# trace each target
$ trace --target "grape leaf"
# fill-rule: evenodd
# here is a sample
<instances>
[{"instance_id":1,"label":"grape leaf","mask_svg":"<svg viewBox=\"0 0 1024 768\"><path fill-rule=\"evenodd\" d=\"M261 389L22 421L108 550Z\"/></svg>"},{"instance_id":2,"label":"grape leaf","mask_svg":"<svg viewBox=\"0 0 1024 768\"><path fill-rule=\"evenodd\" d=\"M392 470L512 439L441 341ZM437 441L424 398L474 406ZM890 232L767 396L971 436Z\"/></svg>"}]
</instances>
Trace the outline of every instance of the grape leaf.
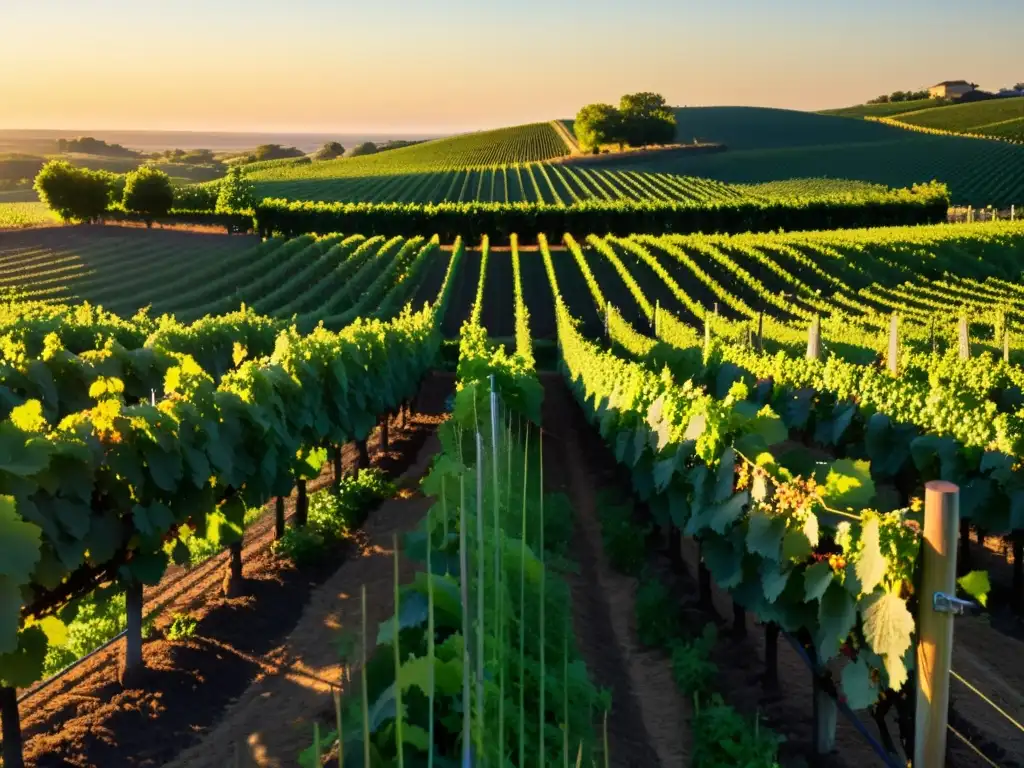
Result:
<instances>
[{"instance_id":1,"label":"grape leaf","mask_svg":"<svg viewBox=\"0 0 1024 768\"><path fill-rule=\"evenodd\" d=\"M14 499L9 496L0 496L0 577L6 576L15 584L23 584L29 582L32 572L40 558L42 533L39 527L33 523L25 522L17 512Z\"/></svg>"},{"instance_id":2,"label":"grape leaf","mask_svg":"<svg viewBox=\"0 0 1024 768\"><path fill-rule=\"evenodd\" d=\"M877 518L870 518L863 524L860 541L862 547L855 565L855 572L860 585L860 594L870 594L881 581L885 574L888 563L880 549L879 524Z\"/></svg>"},{"instance_id":3,"label":"grape leaf","mask_svg":"<svg viewBox=\"0 0 1024 768\"><path fill-rule=\"evenodd\" d=\"M750 515L746 541L749 551L768 559L777 561L780 559L782 542L786 528L784 519L771 516L755 509Z\"/></svg>"},{"instance_id":4,"label":"grape leaf","mask_svg":"<svg viewBox=\"0 0 1024 768\"><path fill-rule=\"evenodd\" d=\"M804 597L807 602L820 599L824 594L833 579L833 573L828 563L824 562L817 562L807 568L804 574L804 584L805 588Z\"/></svg>"},{"instance_id":5,"label":"grape leaf","mask_svg":"<svg viewBox=\"0 0 1024 768\"><path fill-rule=\"evenodd\" d=\"M988 571L977 570L969 573L958 579L957 583L967 594L973 598L984 607L987 607L987 598L991 588Z\"/></svg>"},{"instance_id":6,"label":"grape leaf","mask_svg":"<svg viewBox=\"0 0 1024 768\"><path fill-rule=\"evenodd\" d=\"M889 655L899 657L910 647L911 639L915 628L914 619L907 608L905 601L895 594L886 592L870 595L862 601L860 610L863 621L863 628L865 639L872 650L880 656Z\"/></svg>"},{"instance_id":7,"label":"grape leaf","mask_svg":"<svg viewBox=\"0 0 1024 768\"><path fill-rule=\"evenodd\" d=\"M870 669L862 658L857 661L844 667L842 674L842 688L847 700L847 704L854 710L865 709L873 705L877 700L879 692L877 685L872 682Z\"/></svg>"},{"instance_id":8,"label":"grape leaf","mask_svg":"<svg viewBox=\"0 0 1024 768\"><path fill-rule=\"evenodd\" d=\"M817 639L818 647L818 660L823 663L834 656L841 642L845 640L856 621L856 605L850 594L837 583L833 582L826 589L820 600L818 614L820 635Z\"/></svg>"}]
</instances>

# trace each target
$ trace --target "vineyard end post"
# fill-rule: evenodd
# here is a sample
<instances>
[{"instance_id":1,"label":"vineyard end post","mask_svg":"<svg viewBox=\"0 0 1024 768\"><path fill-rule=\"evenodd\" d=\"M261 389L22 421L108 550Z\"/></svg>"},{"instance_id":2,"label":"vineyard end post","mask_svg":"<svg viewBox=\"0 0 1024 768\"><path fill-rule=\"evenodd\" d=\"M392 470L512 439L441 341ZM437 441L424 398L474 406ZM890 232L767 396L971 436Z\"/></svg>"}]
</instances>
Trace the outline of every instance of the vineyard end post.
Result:
<instances>
[{"instance_id":1,"label":"vineyard end post","mask_svg":"<svg viewBox=\"0 0 1024 768\"><path fill-rule=\"evenodd\" d=\"M940 599L955 595L959 530L959 487L947 481L929 481L925 489L925 511L922 550L921 588L918 621L918 642L916 652L917 697L915 731L914 765L942 768L945 763L951 659L953 640L953 613L942 609Z\"/></svg>"}]
</instances>

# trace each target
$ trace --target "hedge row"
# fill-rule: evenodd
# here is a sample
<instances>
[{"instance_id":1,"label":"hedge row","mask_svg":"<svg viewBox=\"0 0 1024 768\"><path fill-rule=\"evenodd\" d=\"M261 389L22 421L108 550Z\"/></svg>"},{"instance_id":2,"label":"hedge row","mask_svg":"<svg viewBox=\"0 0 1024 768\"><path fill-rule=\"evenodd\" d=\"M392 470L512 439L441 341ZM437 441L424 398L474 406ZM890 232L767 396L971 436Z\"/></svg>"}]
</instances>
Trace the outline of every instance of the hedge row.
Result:
<instances>
[{"instance_id":1,"label":"hedge row","mask_svg":"<svg viewBox=\"0 0 1024 768\"><path fill-rule=\"evenodd\" d=\"M230 233L234 231L247 232L254 229L254 219L252 213L215 213L211 211L200 211L172 209L166 217L156 217L153 221L158 224L173 224L193 226L201 226L224 227ZM104 214L103 219L118 221L130 221L143 222L144 218L137 214L127 212L122 209L109 209Z\"/></svg>"},{"instance_id":2,"label":"hedge row","mask_svg":"<svg viewBox=\"0 0 1024 768\"><path fill-rule=\"evenodd\" d=\"M304 233L347 232L386 236L439 235L444 241L453 241L458 235L475 241L485 235L505 241L511 233L543 233L550 239L559 240L564 232L599 233L623 236L634 233L727 233L834 229L936 223L945 221L950 200L943 185L927 185L914 190L895 190L890 199L863 200L837 199L770 201L746 200L697 205L668 202L588 201L567 207L546 204L466 203L415 204L335 203L266 199L255 208L255 228L264 238L276 233L291 237Z\"/></svg>"}]
</instances>

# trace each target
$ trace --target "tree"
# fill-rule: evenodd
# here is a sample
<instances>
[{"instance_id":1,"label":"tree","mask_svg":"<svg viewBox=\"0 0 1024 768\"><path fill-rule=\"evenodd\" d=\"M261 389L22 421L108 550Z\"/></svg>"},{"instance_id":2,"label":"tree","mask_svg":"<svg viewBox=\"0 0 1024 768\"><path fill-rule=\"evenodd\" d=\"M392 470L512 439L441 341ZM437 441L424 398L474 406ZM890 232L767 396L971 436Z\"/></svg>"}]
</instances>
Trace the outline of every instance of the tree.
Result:
<instances>
[{"instance_id":1,"label":"tree","mask_svg":"<svg viewBox=\"0 0 1024 768\"><path fill-rule=\"evenodd\" d=\"M146 223L147 227L151 227L154 218L166 216L173 204L174 194L170 178L166 173L150 166L143 166L126 175L123 199L123 205L127 211L142 215Z\"/></svg>"},{"instance_id":2,"label":"tree","mask_svg":"<svg viewBox=\"0 0 1024 768\"><path fill-rule=\"evenodd\" d=\"M602 103L585 105L577 114L574 123L573 129L580 147L585 151L592 151L597 150L603 144L620 142L622 121L619 111L611 105Z\"/></svg>"},{"instance_id":3,"label":"tree","mask_svg":"<svg viewBox=\"0 0 1024 768\"><path fill-rule=\"evenodd\" d=\"M110 201L110 189L108 176L116 176L102 172L94 172L87 169L77 167L65 161L53 160L44 165L34 181L34 188L42 201L65 221L73 220L90 221L100 218L107 209Z\"/></svg>"},{"instance_id":4,"label":"tree","mask_svg":"<svg viewBox=\"0 0 1024 768\"><path fill-rule=\"evenodd\" d=\"M632 146L641 146L673 143L676 133L676 121L674 113L668 106L665 99L662 95L650 92L623 95L620 101L619 110L622 117L622 136Z\"/></svg>"},{"instance_id":5,"label":"tree","mask_svg":"<svg viewBox=\"0 0 1024 768\"><path fill-rule=\"evenodd\" d=\"M350 153L350 157L356 157L366 155L375 154L379 151L375 143L369 141L360 144L353 148Z\"/></svg>"},{"instance_id":6,"label":"tree","mask_svg":"<svg viewBox=\"0 0 1024 768\"><path fill-rule=\"evenodd\" d=\"M302 157L306 154L301 150L295 147L284 147L279 144L264 144L256 147L252 155L254 161L259 161Z\"/></svg>"},{"instance_id":7,"label":"tree","mask_svg":"<svg viewBox=\"0 0 1024 768\"><path fill-rule=\"evenodd\" d=\"M253 208L255 201L255 188L251 181L243 175L240 166L233 166L226 177L221 181L215 209L215 213L234 213Z\"/></svg>"},{"instance_id":8,"label":"tree","mask_svg":"<svg viewBox=\"0 0 1024 768\"><path fill-rule=\"evenodd\" d=\"M340 157L344 154L345 150L342 144L336 141L331 141L324 144L322 148L315 155L315 160L328 160Z\"/></svg>"}]
</instances>

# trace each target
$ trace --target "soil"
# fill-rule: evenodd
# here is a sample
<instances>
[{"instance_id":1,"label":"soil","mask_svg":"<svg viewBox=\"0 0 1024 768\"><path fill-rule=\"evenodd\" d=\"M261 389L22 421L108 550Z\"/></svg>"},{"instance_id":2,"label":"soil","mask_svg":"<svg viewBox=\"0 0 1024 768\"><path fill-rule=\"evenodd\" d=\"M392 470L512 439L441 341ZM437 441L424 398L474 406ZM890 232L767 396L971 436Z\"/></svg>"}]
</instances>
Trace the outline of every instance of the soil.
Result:
<instances>
[{"instance_id":1,"label":"soil","mask_svg":"<svg viewBox=\"0 0 1024 768\"><path fill-rule=\"evenodd\" d=\"M299 569L274 557L269 549L274 537L273 509L248 530L243 555L244 590L240 598L222 598L219 588L226 554L190 572L169 573L162 584L146 593L147 612L158 602L167 604L154 636L143 645L147 671L138 688L123 688L117 680L123 641L114 644L20 706L28 766L153 766L165 764L181 752L218 737L193 754L218 758L211 765L223 766L246 745L251 730L270 729L252 743L252 754L265 755L263 765L293 765L298 751L305 747L291 723L316 716L337 675L331 632L351 613L351 596L362 582L367 584L369 605L386 612L391 589L390 540L416 522L414 500L394 499L372 512L361 533L323 559L320 565ZM452 378L432 375L425 380L411 417L404 426L397 417L390 424L390 452L381 451L377 438L370 442L372 463L406 483L413 482L430 452L428 441L441 421ZM185 612L199 621L196 634L190 639L170 642L161 631L173 613ZM270 685L268 697L255 694L253 685ZM310 490L332 481L329 474L310 484ZM280 711L266 710L267 699L282 704ZM354 461L354 451L346 452L346 467ZM386 585L378 576L381 568L387 571ZM278 750L278 763L271 762L271 750ZM301 692L300 696L282 696L286 691Z\"/></svg>"},{"instance_id":2,"label":"soil","mask_svg":"<svg viewBox=\"0 0 1024 768\"><path fill-rule=\"evenodd\" d=\"M585 661L597 685L611 690L613 706L607 722L612 766L623 768L677 767L687 763L689 708L674 683L668 662L660 652L642 648L636 636L633 605L637 580L613 572L605 560L597 514L597 494L599 487L614 484L616 475L614 461L595 438L559 374L541 374L545 392L543 419L545 446L545 477L551 490L564 491L569 497L576 515L577 534L570 554L580 570L569 578L573 594L574 627Z\"/></svg>"}]
</instances>

